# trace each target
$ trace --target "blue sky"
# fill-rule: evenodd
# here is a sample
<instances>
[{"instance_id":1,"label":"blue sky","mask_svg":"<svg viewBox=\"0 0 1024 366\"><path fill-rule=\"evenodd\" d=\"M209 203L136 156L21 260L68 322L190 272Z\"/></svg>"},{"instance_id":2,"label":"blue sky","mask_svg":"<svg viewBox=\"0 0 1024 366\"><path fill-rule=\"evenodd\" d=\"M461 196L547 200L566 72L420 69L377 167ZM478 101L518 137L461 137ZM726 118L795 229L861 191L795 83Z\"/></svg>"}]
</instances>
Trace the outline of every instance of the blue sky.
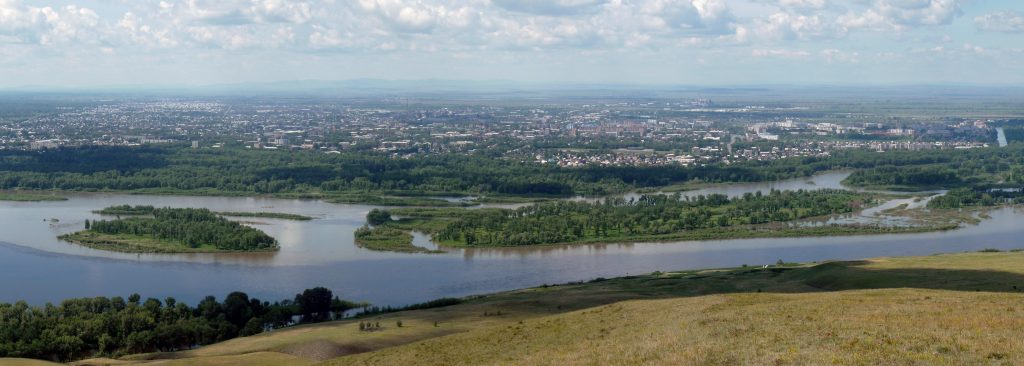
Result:
<instances>
[{"instance_id":1,"label":"blue sky","mask_svg":"<svg viewBox=\"0 0 1024 366\"><path fill-rule=\"evenodd\" d=\"M724 85L763 84L930 84L935 83L1020 84L1024 77L1024 0L385 0L319 1L250 0L82 0L52 1L0 0L0 87L37 86L87 87L116 85L177 86L284 80L337 80L359 78L406 79L511 80L529 82Z\"/></svg>"}]
</instances>

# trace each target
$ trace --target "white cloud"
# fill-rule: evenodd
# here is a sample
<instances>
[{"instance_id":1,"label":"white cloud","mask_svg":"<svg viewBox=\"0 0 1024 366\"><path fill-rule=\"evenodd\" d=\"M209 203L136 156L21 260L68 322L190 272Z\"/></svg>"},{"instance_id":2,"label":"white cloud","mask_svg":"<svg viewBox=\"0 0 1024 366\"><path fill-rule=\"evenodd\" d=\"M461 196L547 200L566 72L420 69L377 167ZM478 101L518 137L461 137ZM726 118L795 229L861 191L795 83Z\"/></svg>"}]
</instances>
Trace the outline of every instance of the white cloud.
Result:
<instances>
[{"instance_id":1,"label":"white cloud","mask_svg":"<svg viewBox=\"0 0 1024 366\"><path fill-rule=\"evenodd\" d=\"M258 19L265 22L274 22L300 24L305 23L312 18L311 9L310 4L299 1L271 0L253 0L253 4L248 11Z\"/></svg>"},{"instance_id":2,"label":"white cloud","mask_svg":"<svg viewBox=\"0 0 1024 366\"><path fill-rule=\"evenodd\" d=\"M806 58L806 57L810 56L810 52L801 50L770 49L755 49L751 51L751 55L755 57L772 57L792 59Z\"/></svg>"},{"instance_id":3,"label":"white cloud","mask_svg":"<svg viewBox=\"0 0 1024 366\"><path fill-rule=\"evenodd\" d=\"M976 54L977 55L981 55L985 54L989 52L986 48L968 43L964 43L966 44L963 44L963 50L967 52Z\"/></svg>"},{"instance_id":4,"label":"white cloud","mask_svg":"<svg viewBox=\"0 0 1024 366\"><path fill-rule=\"evenodd\" d=\"M802 40L802 41L840 36L844 33L844 29L838 29L834 27L832 22L818 15L808 15L785 13L774 13L766 19L756 21L754 26L755 36L761 39L776 40Z\"/></svg>"},{"instance_id":5,"label":"white cloud","mask_svg":"<svg viewBox=\"0 0 1024 366\"><path fill-rule=\"evenodd\" d=\"M116 18L105 20L89 9L72 6L60 8L30 7L11 0L0 0L0 37L37 43L82 42L109 46L134 45L149 48L200 47L233 50L244 48L286 48L298 51L318 51L332 48L352 50L444 50L454 52L527 49L570 48L585 50L704 48L727 44L765 45L791 41L809 42L846 37L851 31L862 29L905 29L913 25L944 24L959 13L959 4L953 0L858 0L859 6L841 7L824 0L643 0L370 0L348 1L225 0L170 0L133 2ZM737 18L729 6L738 4L748 11L768 7L776 10L759 17Z\"/></svg>"},{"instance_id":6,"label":"white cloud","mask_svg":"<svg viewBox=\"0 0 1024 366\"><path fill-rule=\"evenodd\" d=\"M578 14L583 13L590 13L598 11L600 6L606 3L606 0L491 0L494 4L504 9L519 12L541 15L557 16Z\"/></svg>"},{"instance_id":7,"label":"white cloud","mask_svg":"<svg viewBox=\"0 0 1024 366\"><path fill-rule=\"evenodd\" d=\"M0 0L0 43L90 46L98 53L112 53L128 46L152 51L182 49L221 50L227 53L245 49L262 49L301 53L444 52L448 54L470 54L490 52L526 52L569 51L592 55L612 51L661 52L732 52L760 57L822 57L831 63L856 60L859 54L848 46L830 42L845 42L863 31L910 31L948 24L961 14L960 0L854 0L842 2L823 0L365 0L353 1L221 0L135 0L108 6L102 14L80 6L42 7L25 5L19 0ZM1019 15L1015 13L996 13L975 19L980 29L1017 32ZM802 43L801 48L827 50L823 51L785 51L795 43Z\"/></svg>"},{"instance_id":8,"label":"white cloud","mask_svg":"<svg viewBox=\"0 0 1024 366\"><path fill-rule=\"evenodd\" d=\"M779 0L778 2L781 7L801 9L823 9L828 6L828 2L825 0Z\"/></svg>"},{"instance_id":9,"label":"white cloud","mask_svg":"<svg viewBox=\"0 0 1024 366\"><path fill-rule=\"evenodd\" d=\"M998 12L976 17L974 20L978 29L985 31L1011 33L1019 33L1024 32L1024 15L1013 11L1006 11L1004 12Z\"/></svg>"},{"instance_id":10,"label":"white cloud","mask_svg":"<svg viewBox=\"0 0 1024 366\"><path fill-rule=\"evenodd\" d=\"M183 0L179 2L160 1L158 5L161 12L170 13L178 21L195 23L206 26L236 26L257 23L285 23L300 24L308 22L312 17L312 8L309 3L302 1L264 0Z\"/></svg>"},{"instance_id":11,"label":"white cloud","mask_svg":"<svg viewBox=\"0 0 1024 366\"><path fill-rule=\"evenodd\" d=\"M860 60L860 53L855 51L851 52L843 51L838 49L831 48L820 51L820 54L827 63L858 63Z\"/></svg>"},{"instance_id":12,"label":"white cloud","mask_svg":"<svg viewBox=\"0 0 1024 366\"><path fill-rule=\"evenodd\" d=\"M126 36L130 42L148 47L172 47L176 46L180 43L172 37L168 29L155 29L149 25L143 24L143 20L138 16L131 12L127 12L122 17L120 21L116 24L121 30L120 34Z\"/></svg>"},{"instance_id":13,"label":"white cloud","mask_svg":"<svg viewBox=\"0 0 1024 366\"><path fill-rule=\"evenodd\" d=\"M855 29L890 30L901 31L913 26L925 26L948 25L957 17L963 14L959 0L873 0L868 9L859 12L851 10L836 19L838 24L849 29Z\"/></svg>"},{"instance_id":14,"label":"white cloud","mask_svg":"<svg viewBox=\"0 0 1024 366\"><path fill-rule=\"evenodd\" d=\"M447 13L447 9L442 5L434 5L419 1L387 0L359 0L359 4L364 11L374 16L400 31L413 32L430 32L437 24L440 17Z\"/></svg>"},{"instance_id":15,"label":"white cloud","mask_svg":"<svg viewBox=\"0 0 1024 366\"><path fill-rule=\"evenodd\" d=\"M724 0L646 0L631 9L639 9L639 15L647 20L643 22L653 28L658 28L676 31L698 31L718 34L731 33L733 29L734 17Z\"/></svg>"},{"instance_id":16,"label":"white cloud","mask_svg":"<svg viewBox=\"0 0 1024 366\"><path fill-rule=\"evenodd\" d=\"M356 37L354 34L343 32L338 30L317 25L313 27L313 31L309 36L309 42L312 47L316 49L347 48L354 46Z\"/></svg>"},{"instance_id":17,"label":"white cloud","mask_svg":"<svg viewBox=\"0 0 1024 366\"><path fill-rule=\"evenodd\" d=\"M19 1L9 0L0 0L0 36L18 42L48 45L76 43L95 44L101 41L105 30L101 27L99 15L91 9L72 5L68 5L61 7L38 7L26 5Z\"/></svg>"}]
</instances>

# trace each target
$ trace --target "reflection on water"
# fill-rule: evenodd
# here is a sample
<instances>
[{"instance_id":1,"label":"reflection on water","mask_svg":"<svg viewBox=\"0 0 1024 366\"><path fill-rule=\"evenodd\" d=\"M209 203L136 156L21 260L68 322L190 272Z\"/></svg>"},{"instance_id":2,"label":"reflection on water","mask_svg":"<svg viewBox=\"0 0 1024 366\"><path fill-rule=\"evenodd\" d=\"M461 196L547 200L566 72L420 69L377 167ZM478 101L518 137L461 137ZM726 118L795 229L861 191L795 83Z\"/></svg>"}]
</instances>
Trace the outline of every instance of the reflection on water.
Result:
<instances>
[{"instance_id":1,"label":"reflection on water","mask_svg":"<svg viewBox=\"0 0 1024 366\"><path fill-rule=\"evenodd\" d=\"M252 197L206 197L150 196L115 194L73 194L68 201L50 202L0 202L0 240L50 252L121 259L157 261L180 261L210 263L236 263L254 265L287 265L312 264L354 258L375 258L390 255L365 250L354 246L353 231L364 223L366 214L374 207L362 205L338 205L312 200L290 200ZM159 207L204 207L216 211L280 212L300 214L318 218L311 221L300 221L266 218L239 218L246 224L260 229L277 238L281 245L281 251L274 253L160 254L130 254L101 251L66 243L56 239L59 235L83 229L85 220L114 219L92 212L105 207L120 204L151 205ZM59 219L57 223L50 222L51 218Z\"/></svg>"},{"instance_id":2,"label":"reflection on water","mask_svg":"<svg viewBox=\"0 0 1024 366\"><path fill-rule=\"evenodd\" d=\"M759 191L766 192L773 190L789 190L840 189L845 189L841 182L850 175L851 171L832 171L810 177L790 179L772 182L743 183L716 184L692 190L678 192L681 197L688 197L707 196L713 194L723 194L730 197L741 196L746 193L751 193ZM621 196L627 200L638 199L643 193L629 193ZM577 197L573 200L595 201L600 199L596 198ZM652 192L652 194L675 194L675 192Z\"/></svg>"},{"instance_id":3,"label":"reflection on water","mask_svg":"<svg viewBox=\"0 0 1024 366\"><path fill-rule=\"evenodd\" d=\"M607 244L519 248L444 249L442 254L380 253L354 246L353 235L373 206L331 204L318 201L247 198L143 196L112 194L77 194L62 202L0 202L0 301L27 300L36 304L70 297L125 296L134 292L158 298L173 296L193 303L207 294L221 296L237 289L265 299L284 299L307 287L326 286L349 299L369 301L379 305L400 305L447 296L461 296L532 286L655 271L766 264L778 261L813 261L897 255L922 255L989 248L1011 249L1024 246L1018 239L1024 235L1021 213L1013 209L992 210L992 218L957 231L934 233L816 238L748 239L663 243ZM90 211L121 204L208 208L217 211L268 211L301 214L319 218L310 222L259 218L252 225L279 239L282 245L279 253L144 255L102 252L58 241L55 236L80 229L86 220L103 219ZM813 185L804 179L762 184L736 184L693 191L688 194L723 193L733 195L765 189L838 188L846 173L830 173L813 178ZM425 234L414 233L414 245L437 249ZM56 217L60 222L45 221Z\"/></svg>"}]
</instances>

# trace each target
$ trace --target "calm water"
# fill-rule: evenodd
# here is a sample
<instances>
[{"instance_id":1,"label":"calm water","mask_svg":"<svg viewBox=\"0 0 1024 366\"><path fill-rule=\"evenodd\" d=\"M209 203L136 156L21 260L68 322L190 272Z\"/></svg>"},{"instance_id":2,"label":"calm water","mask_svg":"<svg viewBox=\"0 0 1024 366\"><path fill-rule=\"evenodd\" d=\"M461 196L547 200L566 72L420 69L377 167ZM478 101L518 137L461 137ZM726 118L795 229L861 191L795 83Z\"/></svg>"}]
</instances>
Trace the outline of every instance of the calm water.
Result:
<instances>
[{"instance_id":1,"label":"calm water","mask_svg":"<svg viewBox=\"0 0 1024 366\"><path fill-rule=\"evenodd\" d=\"M136 292L148 297L173 296L193 303L205 295L222 296L237 289L266 300L287 299L306 287L324 286L349 299L371 302L378 305L400 305L442 297L477 294L539 285L655 271L766 264L778 261L815 261L897 255L921 255L992 248L1011 249L1024 246L1018 239L1024 235L1023 214L1012 209L997 210L982 224L947 233L815 238L759 239L670 243L615 244L534 248L454 249L444 254L408 254L375 252L358 248L353 244L353 233L373 206L329 204L317 201L250 198L178 197L109 194L80 194L65 202L0 203L0 302L24 300L37 304L71 297L124 296ZM319 218L309 222L254 218L241 219L279 239L283 248L276 254L253 254L138 255L103 252L58 241L55 236L80 229L86 219L101 219L90 211L121 203L179 207L205 207L217 211L270 211L303 214ZM765 189L836 188L847 173L837 172L806 179L760 184L728 185L692 192L688 194L723 193L733 195ZM416 235L416 243L429 246L426 236Z\"/></svg>"}]
</instances>

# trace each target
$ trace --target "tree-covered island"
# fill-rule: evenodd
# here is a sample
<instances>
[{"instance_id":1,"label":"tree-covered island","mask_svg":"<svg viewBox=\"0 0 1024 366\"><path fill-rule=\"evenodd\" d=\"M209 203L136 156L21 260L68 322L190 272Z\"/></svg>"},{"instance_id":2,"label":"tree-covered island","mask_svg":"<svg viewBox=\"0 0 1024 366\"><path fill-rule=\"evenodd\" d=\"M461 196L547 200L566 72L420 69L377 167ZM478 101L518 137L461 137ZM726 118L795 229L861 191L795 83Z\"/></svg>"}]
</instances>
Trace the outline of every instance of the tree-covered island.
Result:
<instances>
[{"instance_id":1,"label":"tree-covered island","mask_svg":"<svg viewBox=\"0 0 1024 366\"><path fill-rule=\"evenodd\" d=\"M873 224L838 224L808 225L805 219L857 212L886 200L882 194L831 189L759 192L731 198L721 194L693 197L659 194L643 195L633 199L614 198L592 201L562 201L541 203L513 209L393 208L385 212L398 220L380 221L381 213L368 215L368 220L377 220L379 224L359 230L355 237L389 237L396 242L402 238L403 230L430 233L438 244L454 247L484 247L683 240L705 240L762 237L789 237L911 232L954 229L959 223L934 221L927 225L913 226L888 226Z\"/></svg>"},{"instance_id":2,"label":"tree-covered island","mask_svg":"<svg viewBox=\"0 0 1024 366\"><path fill-rule=\"evenodd\" d=\"M274 212L256 212L222 211L213 213L221 216L240 217L265 218L280 219L288 220L305 221L313 220L314 218L310 216L286 213ZM110 206L93 212L102 215L151 215L156 208L150 205L120 205L118 206Z\"/></svg>"},{"instance_id":3,"label":"tree-covered island","mask_svg":"<svg viewBox=\"0 0 1024 366\"><path fill-rule=\"evenodd\" d=\"M135 206L133 207L113 207L125 212L147 212L145 217L133 217L108 220L86 221L85 230L60 236L60 239L96 249L136 253L236 252L276 251L279 247L277 240L257 229L226 219L207 209L181 208L154 208L147 206Z\"/></svg>"}]
</instances>

